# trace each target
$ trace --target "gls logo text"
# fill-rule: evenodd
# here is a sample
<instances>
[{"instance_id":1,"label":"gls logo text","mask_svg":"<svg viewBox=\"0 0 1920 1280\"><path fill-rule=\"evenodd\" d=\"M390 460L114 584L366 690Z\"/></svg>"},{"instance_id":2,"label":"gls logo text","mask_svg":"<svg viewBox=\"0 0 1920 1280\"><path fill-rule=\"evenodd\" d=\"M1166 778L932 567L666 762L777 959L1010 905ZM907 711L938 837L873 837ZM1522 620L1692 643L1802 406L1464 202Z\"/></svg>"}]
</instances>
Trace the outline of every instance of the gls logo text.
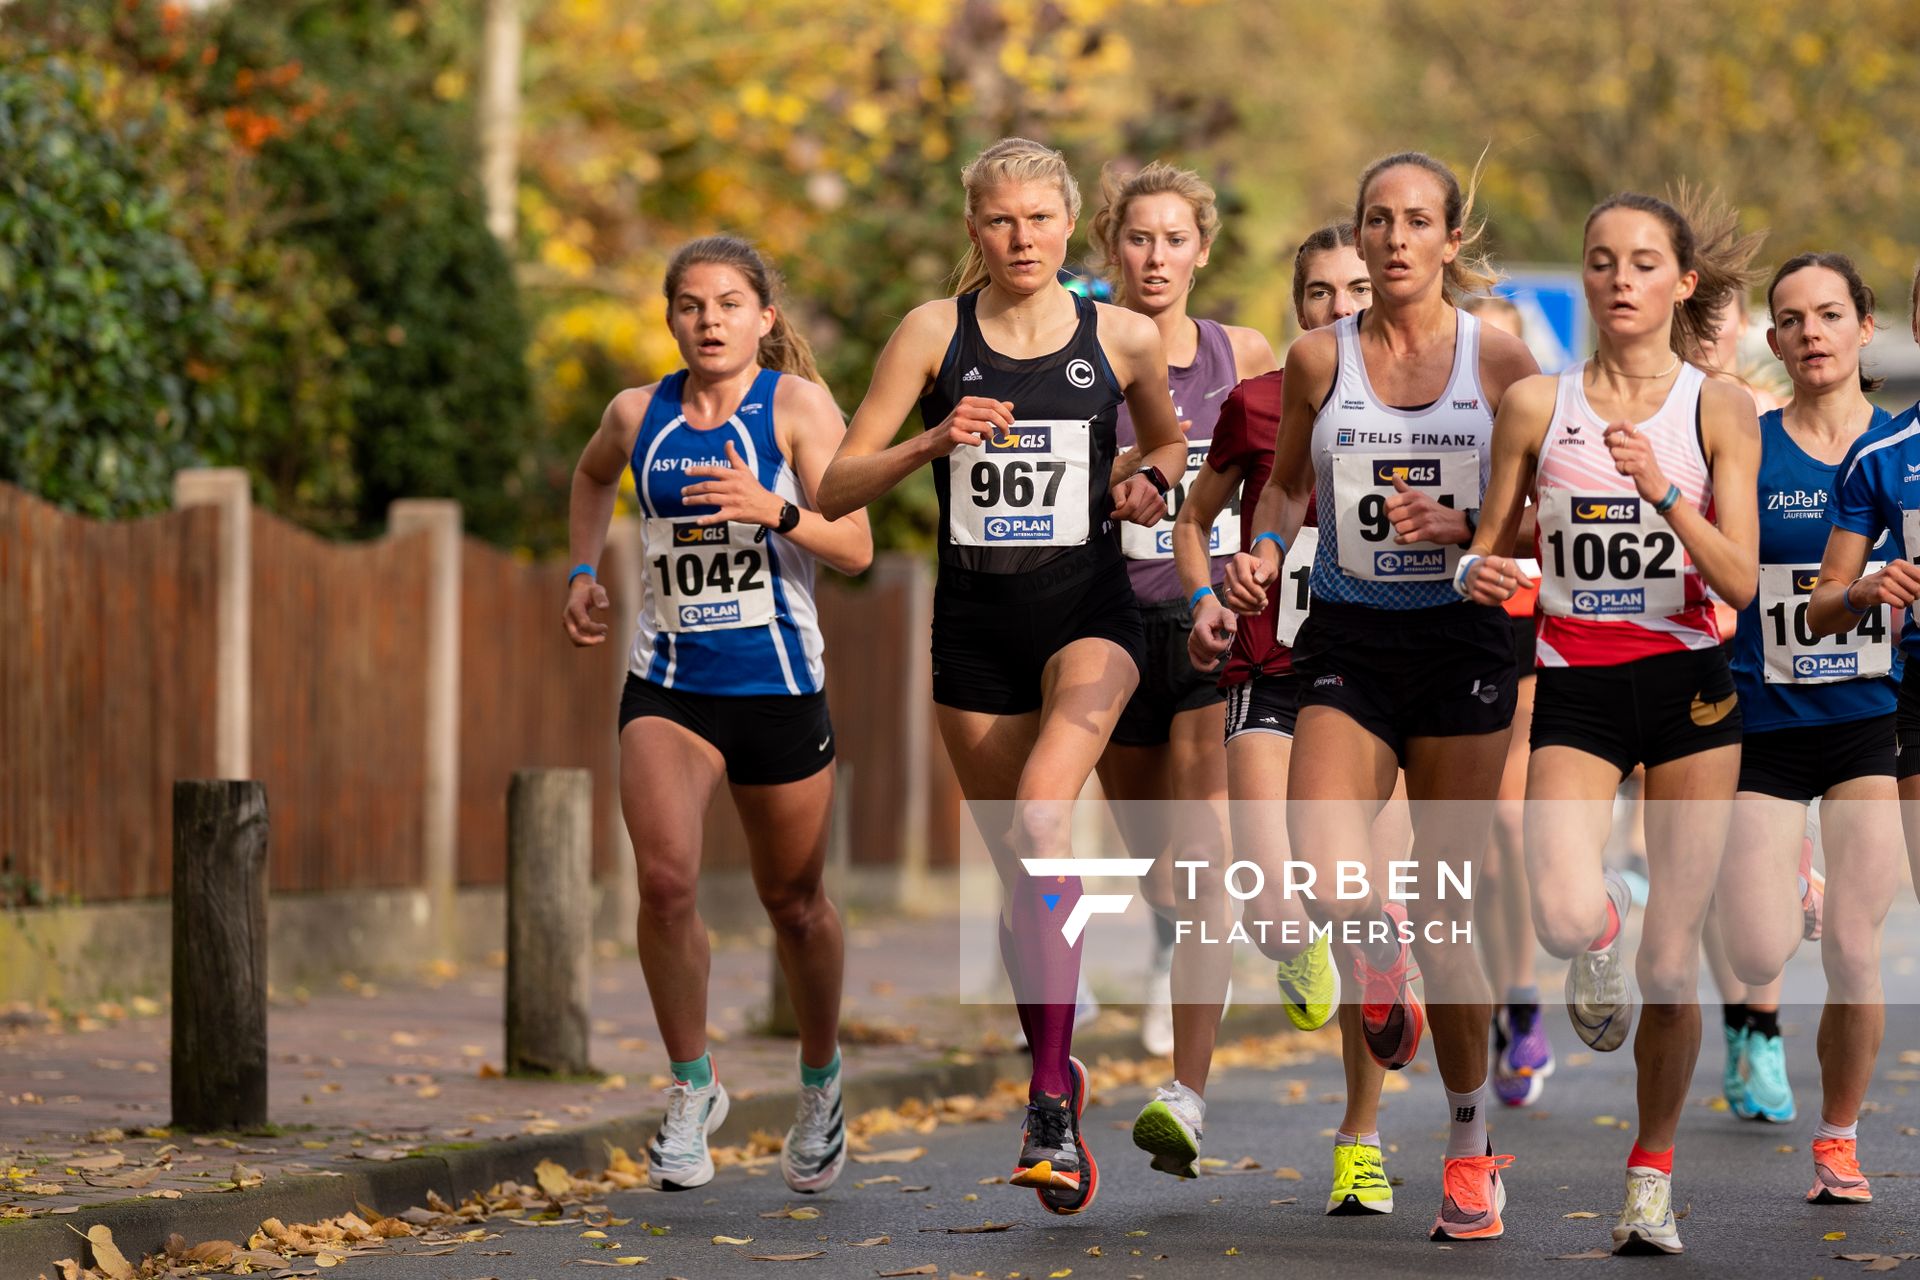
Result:
<instances>
[{"instance_id":1,"label":"gls logo text","mask_svg":"<svg viewBox=\"0 0 1920 1280\"><path fill-rule=\"evenodd\" d=\"M1141 878L1151 869L1154 860L1133 858L1065 858L1021 858L1022 863L1028 874L1037 878L1103 876ZM1097 914L1124 914L1132 900L1133 894L1083 894L1073 906L1062 926L1062 933L1069 946L1076 945L1091 917ZM1042 894L1050 912L1056 908L1061 894Z\"/></svg>"}]
</instances>

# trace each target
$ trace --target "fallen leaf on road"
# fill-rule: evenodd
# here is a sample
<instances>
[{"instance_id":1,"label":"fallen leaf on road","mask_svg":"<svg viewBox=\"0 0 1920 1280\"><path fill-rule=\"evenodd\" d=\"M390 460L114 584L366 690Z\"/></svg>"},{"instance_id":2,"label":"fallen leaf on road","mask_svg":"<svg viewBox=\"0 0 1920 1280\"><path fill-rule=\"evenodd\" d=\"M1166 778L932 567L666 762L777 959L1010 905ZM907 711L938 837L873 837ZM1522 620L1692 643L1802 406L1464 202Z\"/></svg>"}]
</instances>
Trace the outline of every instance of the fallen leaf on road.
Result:
<instances>
[{"instance_id":1,"label":"fallen leaf on road","mask_svg":"<svg viewBox=\"0 0 1920 1280\"><path fill-rule=\"evenodd\" d=\"M721 1245L736 1246L748 1244L753 1242L751 1237L735 1237L723 1235L715 1235L710 1242L714 1245Z\"/></svg>"},{"instance_id":2,"label":"fallen leaf on road","mask_svg":"<svg viewBox=\"0 0 1920 1280\"><path fill-rule=\"evenodd\" d=\"M183 1193L176 1189L158 1189L147 1193L147 1198L174 1200L182 1198Z\"/></svg>"},{"instance_id":3,"label":"fallen leaf on road","mask_svg":"<svg viewBox=\"0 0 1920 1280\"><path fill-rule=\"evenodd\" d=\"M1599 1216L1596 1212L1588 1211L1575 1211L1564 1214L1562 1218L1583 1220L1596 1218Z\"/></svg>"},{"instance_id":4,"label":"fallen leaf on road","mask_svg":"<svg viewBox=\"0 0 1920 1280\"><path fill-rule=\"evenodd\" d=\"M581 1233L581 1238L599 1240L603 1240L608 1238L606 1232L599 1230L589 1230Z\"/></svg>"},{"instance_id":5,"label":"fallen leaf on road","mask_svg":"<svg viewBox=\"0 0 1920 1280\"><path fill-rule=\"evenodd\" d=\"M809 1206L793 1207L789 1206L777 1211L762 1212L759 1216L764 1219L788 1219L801 1221L814 1220L821 1216L820 1210Z\"/></svg>"},{"instance_id":6,"label":"fallen leaf on road","mask_svg":"<svg viewBox=\"0 0 1920 1280\"><path fill-rule=\"evenodd\" d=\"M976 1226L944 1227L923 1227L918 1229L922 1233L933 1232L951 1234L969 1234L1003 1232L1010 1230L1019 1224L1015 1222L997 1223L988 1221Z\"/></svg>"},{"instance_id":7,"label":"fallen leaf on road","mask_svg":"<svg viewBox=\"0 0 1920 1280\"><path fill-rule=\"evenodd\" d=\"M1050 1280L1061 1280L1065 1277L1072 1276L1072 1268L1063 1268L1049 1273Z\"/></svg>"},{"instance_id":8,"label":"fallen leaf on road","mask_svg":"<svg viewBox=\"0 0 1920 1280\"><path fill-rule=\"evenodd\" d=\"M1299 1181L1303 1179L1303 1175L1299 1170L1291 1167L1282 1167L1274 1170L1273 1177L1280 1180Z\"/></svg>"},{"instance_id":9,"label":"fallen leaf on road","mask_svg":"<svg viewBox=\"0 0 1920 1280\"><path fill-rule=\"evenodd\" d=\"M873 1247L891 1243L890 1236L882 1235L850 1243L849 1247Z\"/></svg>"},{"instance_id":10,"label":"fallen leaf on road","mask_svg":"<svg viewBox=\"0 0 1920 1280\"><path fill-rule=\"evenodd\" d=\"M105 1155L71 1160L64 1162L68 1172L103 1172L126 1163L126 1157L121 1153L116 1151Z\"/></svg>"},{"instance_id":11,"label":"fallen leaf on road","mask_svg":"<svg viewBox=\"0 0 1920 1280\"><path fill-rule=\"evenodd\" d=\"M857 1181L853 1184L856 1189L863 1189L869 1186L901 1182L898 1175L884 1175Z\"/></svg>"},{"instance_id":12,"label":"fallen leaf on road","mask_svg":"<svg viewBox=\"0 0 1920 1280\"><path fill-rule=\"evenodd\" d=\"M82 1174L83 1179L89 1186L113 1188L138 1189L148 1186L162 1172L158 1165L139 1168L124 1173L93 1177Z\"/></svg>"},{"instance_id":13,"label":"fallen leaf on road","mask_svg":"<svg viewBox=\"0 0 1920 1280\"><path fill-rule=\"evenodd\" d=\"M1822 1238L1827 1241L1837 1241L1847 1238L1847 1234L1845 1231L1827 1232Z\"/></svg>"},{"instance_id":14,"label":"fallen leaf on road","mask_svg":"<svg viewBox=\"0 0 1920 1280\"><path fill-rule=\"evenodd\" d=\"M112 1280L133 1280L134 1270L114 1242L111 1230L103 1225L94 1225L84 1234L93 1251L96 1267Z\"/></svg>"},{"instance_id":15,"label":"fallen leaf on road","mask_svg":"<svg viewBox=\"0 0 1920 1280\"><path fill-rule=\"evenodd\" d=\"M935 1264L930 1263L906 1269L887 1271L876 1271L876 1277L889 1278L938 1274L938 1268Z\"/></svg>"},{"instance_id":16,"label":"fallen leaf on road","mask_svg":"<svg viewBox=\"0 0 1920 1280\"><path fill-rule=\"evenodd\" d=\"M1609 1258L1613 1255L1607 1250L1595 1248L1581 1252L1550 1256L1549 1260L1596 1260Z\"/></svg>"},{"instance_id":17,"label":"fallen leaf on road","mask_svg":"<svg viewBox=\"0 0 1920 1280\"><path fill-rule=\"evenodd\" d=\"M815 1251L810 1252L772 1255L749 1255L749 1260L758 1261L766 1261L785 1262L817 1259L825 1256L825 1251Z\"/></svg>"},{"instance_id":18,"label":"fallen leaf on road","mask_svg":"<svg viewBox=\"0 0 1920 1280\"><path fill-rule=\"evenodd\" d=\"M1280 1206L1298 1203L1298 1197L1289 1197L1282 1199L1270 1200L1270 1206Z\"/></svg>"},{"instance_id":19,"label":"fallen leaf on road","mask_svg":"<svg viewBox=\"0 0 1920 1280\"><path fill-rule=\"evenodd\" d=\"M536 1166L535 1173L540 1189L552 1199L557 1200L571 1193L573 1184L571 1176L567 1170L552 1160L543 1160Z\"/></svg>"},{"instance_id":20,"label":"fallen leaf on road","mask_svg":"<svg viewBox=\"0 0 1920 1280\"><path fill-rule=\"evenodd\" d=\"M609 1260L581 1259L572 1259L568 1265L619 1268L637 1266L645 1263L648 1259L644 1256L631 1256Z\"/></svg>"},{"instance_id":21,"label":"fallen leaf on road","mask_svg":"<svg viewBox=\"0 0 1920 1280\"><path fill-rule=\"evenodd\" d=\"M857 1163L868 1164L905 1163L917 1160L926 1154L925 1147L911 1147L854 1155L853 1158Z\"/></svg>"},{"instance_id":22,"label":"fallen leaf on road","mask_svg":"<svg viewBox=\"0 0 1920 1280\"><path fill-rule=\"evenodd\" d=\"M1863 1271L1870 1272L1881 1272L1893 1270L1901 1265L1899 1258L1891 1256L1883 1256L1863 1267Z\"/></svg>"}]
</instances>

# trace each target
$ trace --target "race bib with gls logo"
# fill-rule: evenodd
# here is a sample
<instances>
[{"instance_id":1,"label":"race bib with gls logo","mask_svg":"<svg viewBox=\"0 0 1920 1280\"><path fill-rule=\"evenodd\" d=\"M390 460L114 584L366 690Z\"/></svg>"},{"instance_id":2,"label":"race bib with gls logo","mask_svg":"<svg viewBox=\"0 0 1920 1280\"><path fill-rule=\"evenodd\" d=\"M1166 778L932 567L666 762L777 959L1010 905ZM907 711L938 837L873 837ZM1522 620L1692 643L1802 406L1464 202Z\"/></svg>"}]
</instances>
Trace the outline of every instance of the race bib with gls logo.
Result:
<instances>
[{"instance_id":1,"label":"race bib with gls logo","mask_svg":"<svg viewBox=\"0 0 1920 1280\"><path fill-rule=\"evenodd\" d=\"M693 521L656 517L646 520L645 537L649 554L649 588L651 616L657 630L674 632L731 629L763 625L774 617L772 582L765 548L766 528L756 524L736 522L705 526Z\"/></svg>"},{"instance_id":2,"label":"race bib with gls logo","mask_svg":"<svg viewBox=\"0 0 1920 1280\"><path fill-rule=\"evenodd\" d=\"M1808 623L1809 598L1819 582L1818 565L1760 565L1758 591L1765 678L1766 683L1816 684L1889 675L1891 668L1895 628L1886 605L1868 609L1854 628L1833 636L1815 636ZM1883 565L1877 562L1866 566L1866 573L1877 572Z\"/></svg>"},{"instance_id":3,"label":"race bib with gls logo","mask_svg":"<svg viewBox=\"0 0 1920 1280\"><path fill-rule=\"evenodd\" d=\"M1138 560L1164 560L1173 557L1173 525L1186 498L1189 484L1204 466L1211 440L1189 440L1186 470L1183 479L1166 495L1167 509L1165 518L1155 526L1142 526L1129 521L1121 524L1121 549L1126 558ZM1239 550L1239 526L1240 500L1237 488L1230 501L1217 513L1209 532L1209 556L1230 556Z\"/></svg>"},{"instance_id":4,"label":"race bib with gls logo","mask_svg":"<svg viewBox=\"0 0 1920 1280\"><path fill-rule=\"evenodd\" d=\"M1552 616L1592 619L1624 619L1664 617L1681 612L1685 606L1686 552L1663 516L1637 495L1587 495L1558 487L1542 490L1537 506L1542 572L1540 608Z\"/></svg>"},{"instance_id":5,"label":"race bib with gls logo","mask_svg":"<svg viewBox=\"0 0 1920 1280\"><path fill-rule=\"evenodd\" d=\"M1459 509L1477 508L1481 500L1480 455L1474 450L1441 452L1357 453L1334 452L1331 457L1333 475L1339 569L1353 578L1380 581L1442 581L1450 579L1463 552L1462 547L1423 542L1401 545L1394 542L1394 529L1385 505L1396 492L1396 479L1411 489L1425 491L1442 506Z\"/></svg>"},{"instance_id":6,"label":"race bib with gls logo","mask_svg":"<svg viewBox=\"0 0 1920 1280\"><path fill-rule=\"evenodd\" d=\"M1025 420L979 445L961 445L948 456L950 539L957 546L1065 546L1085 544L1089 533L1091 429L1087 421Z\"/></svg>"}]
</instances>

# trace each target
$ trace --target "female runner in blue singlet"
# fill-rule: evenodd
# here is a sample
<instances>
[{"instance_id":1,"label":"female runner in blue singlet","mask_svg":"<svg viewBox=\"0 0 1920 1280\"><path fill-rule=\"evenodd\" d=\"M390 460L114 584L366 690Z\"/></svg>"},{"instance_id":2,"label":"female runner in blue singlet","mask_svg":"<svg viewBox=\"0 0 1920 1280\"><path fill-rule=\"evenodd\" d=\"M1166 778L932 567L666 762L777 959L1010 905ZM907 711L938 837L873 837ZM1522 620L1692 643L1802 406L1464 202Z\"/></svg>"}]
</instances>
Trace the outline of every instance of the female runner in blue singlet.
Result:
<instances>
[{"instance_id":1,"label":"female runner in blue singlet","mask_svg":"<svg viewBox=\"0 0 1920 1280\"><path fill-rule=\"evenodd\" d=\"M621 797L640 876L639 954L673 1074L665 1118L648 1147L650 1181L661 1190L702 1186L714 1176L707 1138L725 1119L729 1102L707 1051L709 943L695 903L704 819L712 792L725 776L747 835L754 881L772 924L800 1026L800 1112L782 1150L782 1173L795 1192L825 1191L846 1161L837 1040L843 964L842 925L822 886L833 785L833 734L823 687L823 644L812 592L816 558L847 574L865 570L873 549L863 513L829 521L816 510L815 488L844 432L840 411L818 377L809 348L778 305L778 278L749 244L715 236L688 244L673 257L666 275L667 318L687 367L655 384L616 395L575 470L570 519L573 560L564 624L576 646L603 644L608 627L592 615L609 603L595 575L623 470L631 466L643 521L642 603L620 710Z\"/></svg>"}]
</instances>

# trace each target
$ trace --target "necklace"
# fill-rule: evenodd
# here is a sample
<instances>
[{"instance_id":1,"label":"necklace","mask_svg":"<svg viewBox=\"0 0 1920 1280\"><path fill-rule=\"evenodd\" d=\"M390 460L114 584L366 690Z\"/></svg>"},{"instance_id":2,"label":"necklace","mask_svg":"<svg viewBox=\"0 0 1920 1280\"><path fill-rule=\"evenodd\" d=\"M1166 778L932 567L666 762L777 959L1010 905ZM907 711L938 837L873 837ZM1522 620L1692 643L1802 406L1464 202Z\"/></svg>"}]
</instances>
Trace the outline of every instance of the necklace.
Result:
<instances>
[{"instance_id":1,"label":"necklace","mask_svg":"<svg viewBox=\"0 0 1920 1280\"><path fill-rule=\"evenodd\" d=\"M1609 367L1602 362L1596 349L1593 359L1595 366L1604 374L1614 377L1647 380L1656 380L1669 376L1680 368L1681 358L1676 352L1672 364L1660 372L1653 374L1636 374Z\"/></svg>"}]
</instances>

